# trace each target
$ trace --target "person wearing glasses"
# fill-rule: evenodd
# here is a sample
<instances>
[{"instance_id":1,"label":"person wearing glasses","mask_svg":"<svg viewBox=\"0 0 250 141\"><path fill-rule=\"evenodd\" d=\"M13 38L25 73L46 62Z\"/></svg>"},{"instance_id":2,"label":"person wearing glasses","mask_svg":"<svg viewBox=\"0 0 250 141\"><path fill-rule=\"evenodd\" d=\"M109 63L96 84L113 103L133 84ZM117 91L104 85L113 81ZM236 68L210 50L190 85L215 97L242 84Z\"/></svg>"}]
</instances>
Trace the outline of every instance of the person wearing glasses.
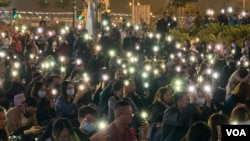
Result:
<instances>
[{"instance_id":1,"label":"person wearing glasses","mask_svg":"<svg viewBox=\"0 0 250 141\"><path fill-rule=\"evenodd\" d=\"M117 102L121 100L123 100L127 102L128 102L132 109L133 113L136 113L134 114L138 115L138 109L137 107L131 98L127 97L126 96L124 93L124 84L122 80L117 80L117 82L116 80L112 86L112 90L114 94L113 96L109 98L108 103L109 110L108 113L108 122L111 123L114 119L114 108Z\"/></svg>"},{"instance_id":2,"label":"person wearing glasses","mask_svg":"<svg viewBox=\"0 0 250 141\"><path fill-rule=\"evenodd\" d=\"M115 118L108 128L108 132L109 134L106 139L105 141L137 141L137 139L131 130L128 125L132 122L133 114L132 109L128 102L124 101L120 101L118 102L117 102L114 108L114 116Z\"/></svg>"}]
</instances>

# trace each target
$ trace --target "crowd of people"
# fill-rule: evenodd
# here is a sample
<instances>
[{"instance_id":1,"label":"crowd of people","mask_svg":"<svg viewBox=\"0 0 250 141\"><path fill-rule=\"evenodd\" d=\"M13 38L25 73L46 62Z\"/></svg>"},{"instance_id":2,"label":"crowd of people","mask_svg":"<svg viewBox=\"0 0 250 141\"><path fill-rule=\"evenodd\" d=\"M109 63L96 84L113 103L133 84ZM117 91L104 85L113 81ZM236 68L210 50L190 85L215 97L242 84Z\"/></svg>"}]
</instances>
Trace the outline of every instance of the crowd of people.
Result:
<instances>
[{"instance_id":1,"label":"crowd of people","mask_svg":"<svg viewBox=\"0 0 250 141\"><path fill-rule=\"evenodd\" d=\"M64 27L59 30L49 30L42 26L34 30L6 30L2 31L0 57L0 85L1 89L0 102L0 140L5 141L11 140L40 141L104 141L145 141L216 141L221 140L220 124L246 124L250 121L249 108L250 87L249 78L250 39L246 37L242 45L238 45L235 41L231 41L230 45L223 43L205 42L200 39L188 40L181 42L174 38L169 34L156 29L151 31L142 29L138 26L127 26L106 28L96 36L89 36L87 29L80 29Z\"/></svg>"},{"instance_id":2,"label":"crowd of people","mask_svg":"<svg viewBox=\"0 0 250 141\"><path fill-rule=\"evenodd\" d=\"M221 25L228 25L232 26L239 25L243 25L250 24L250 19L249 12L246 10L242 11L241 13L237 13L223 9L220 11L215 11L211 9L207 9L209 10L205 13L198 11L196 13L192 13L188 11L186 11L184 16L183 17L179 17L177 16L172 12L167 11L163 13L161 17L159 18L157 22L156 27L157 32L164 33L168 32L170 30L178 28L187 28L195 27L197 28L207 26L212 23L218 23ZM217 12L218 14L215 13Z\"/></svg>"}]
</instances>

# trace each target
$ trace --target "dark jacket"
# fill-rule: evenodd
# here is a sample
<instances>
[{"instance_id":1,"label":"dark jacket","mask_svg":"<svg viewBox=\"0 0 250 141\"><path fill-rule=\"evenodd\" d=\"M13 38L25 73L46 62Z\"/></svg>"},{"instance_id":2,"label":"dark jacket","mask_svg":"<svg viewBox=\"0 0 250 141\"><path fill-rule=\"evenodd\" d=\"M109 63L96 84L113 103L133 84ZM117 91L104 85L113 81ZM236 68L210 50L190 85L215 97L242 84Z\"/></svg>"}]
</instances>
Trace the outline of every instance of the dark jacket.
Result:
<instances>
[{"instance_id":1,"label":"dark jacket","mask_svg":"<svg viewBox=\"0 0 250 141\"><path fill-rule=\"evenodd\" d=\"M108 108L109 110L108 106L108 102L109 98L113 96L114 95L112 91L112 86L114 82L115 81L110 81L105 88L101 91L99 95L100 95L99 98L99 102L98 106L100 107L100 112L101 116L106 115L107 117L108 113Z\"/></svg>"},{"instance_id":2,"label":"dark jacket","mask_svg":"<svg viewBox=\"0 0 250 141\"><path fill-rule=\"evenodd\" d=\"M162 132L161 141L179 141L186 133L189 127L192 123L192 119L193 117L197 112L197 110L193 104L189 104L181 113L174 104L173 106L172 106L167 109L166 110L164 113L163 123Z\"/></svg>"},{"instance_id":3,"label":"dark jacket","mask_svg":"<svg viewBox=\"0 0 250 141\"><path fill-rule=\"evenodd\" d=\"M50 123L50 122L53 118L57 118L56 117L55 109L51 107L50 106L50 101L45 98L42 98L40 103L39 104L37 108L36 115L37 113L37 119L38 125L43 126L45 126Z\"/></svg>"},{"instance_id":4,"label":"dark jacket","mask_svg":"<svg viewBox=\"0 0 250 141\"><path fill-rule=\"evenodd\" d=\"M164 120L163 119L164 111L166 110L167 106L168 105L164 105L162 102L158 101L154 103L151 105L151 110L150 123L154 123L160 121Z\"/></svg>"},{"instance_id":5,"label":"dark jacket","mask_svg":"<svg viewBox=\"0 0 250 141\"><path fill-rule=\"evenodd\" d=\"M238 105L237 104L241 103L242 104L246 104L249 108L249 102L250 104L249 100L247 101L246 102L241 100L238 95L232 94L230 95L226 98L224 110L224 113L229 116L231 113L234 107Z\"/></svg>"}]
</instances>

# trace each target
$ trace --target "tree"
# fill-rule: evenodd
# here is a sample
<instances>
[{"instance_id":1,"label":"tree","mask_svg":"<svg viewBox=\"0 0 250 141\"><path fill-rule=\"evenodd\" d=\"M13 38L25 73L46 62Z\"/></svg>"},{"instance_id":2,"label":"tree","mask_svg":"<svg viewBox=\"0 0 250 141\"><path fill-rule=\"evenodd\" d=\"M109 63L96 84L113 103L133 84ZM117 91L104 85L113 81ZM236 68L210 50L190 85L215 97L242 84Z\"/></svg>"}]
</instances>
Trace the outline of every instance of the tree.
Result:
<instances>
[{"instance_id":1,"label":"tree","mask_svg":"<svg viewBox=\"0 0 250 141\"><path fill-rule=\"evenodd\" d=\"M11 0L1 0L0 3L0 7L6 7L10 5L11 4Z\"/></svg>"},{"instance_id":2,"label":"tree","mask_svg":"<svg viewBox=\"0 0 250 141\"><path fill-rule=\"evenodd\" d=\"M169 0L169 4L172 6L176 7L177 8L181 7L185 7L187 3L192 2L196 2L199 0Z\"/></svg>"}]
</instances>

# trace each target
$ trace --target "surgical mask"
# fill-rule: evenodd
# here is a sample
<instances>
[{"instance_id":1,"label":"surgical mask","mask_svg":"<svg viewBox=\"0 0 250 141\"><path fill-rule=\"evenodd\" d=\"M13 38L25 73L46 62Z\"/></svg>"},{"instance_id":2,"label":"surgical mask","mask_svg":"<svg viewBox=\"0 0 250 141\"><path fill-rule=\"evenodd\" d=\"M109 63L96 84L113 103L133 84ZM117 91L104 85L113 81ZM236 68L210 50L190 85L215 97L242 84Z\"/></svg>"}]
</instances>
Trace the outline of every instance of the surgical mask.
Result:
<instances>
[{"instance_id":1,"label":"surgical mask","mask_svg":"<svg viewBox=\"0 0 250 141\"><path fill-rule=\"evenodd\" d=\"M83 130L91 133L91 132L95 132L96 131L96 127L94 123L91 123L83 122L81 127L82 127Z\"/></svg>"},{"instance_id":2,"label":"surgical mask","mask_svg":"<svg viewBox=\"0 0 250 141\"><path fill-rule=\"evenodd\" d=\"M201 98L197 97L196 102L196 104L201 106L205 103L205 99L203 98Z\"/></svg>"},{"instance_id":3,"label":"surgical mask","mask_svg":"<svg viewBox=\"0 0 250 141\"><path fill-rule=\"evenodd\" d=\"M38 91L38 95L40 99L41 98L45 97L46 93L45 91Z\"/></svg>"},{"instance_id":4,"label":"surgical mask","mask_svg":"<svg viewBox=\"0 0 250 141\"><path fill-rule=\"evenodd\" d=\"M67 95L72 96L74 95L74 89L67 89L66 91Z\"/></svg>"}]
</instances>

